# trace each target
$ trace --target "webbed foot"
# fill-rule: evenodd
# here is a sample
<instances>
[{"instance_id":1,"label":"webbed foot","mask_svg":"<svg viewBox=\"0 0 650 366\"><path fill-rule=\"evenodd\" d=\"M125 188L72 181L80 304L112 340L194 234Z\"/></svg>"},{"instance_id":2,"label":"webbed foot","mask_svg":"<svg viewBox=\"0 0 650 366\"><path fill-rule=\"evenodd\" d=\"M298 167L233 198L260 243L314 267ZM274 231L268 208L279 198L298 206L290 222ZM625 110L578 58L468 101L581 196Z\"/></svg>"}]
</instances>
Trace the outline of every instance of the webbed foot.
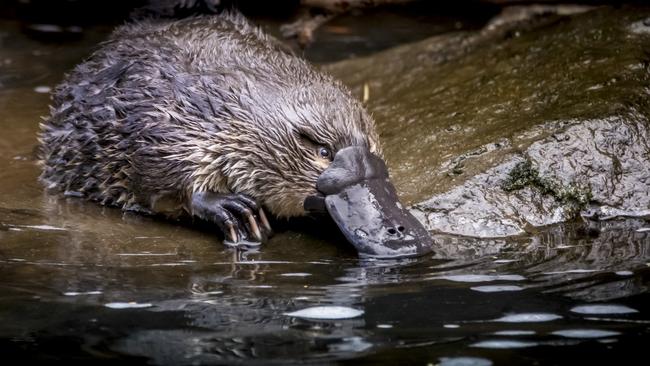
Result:
<instances>
[{"instance_id":1,"label":"webbed foot","mask_svg":"<svg viewBox=\"0 0 650 366\"><path fill-rule=\"evenodd\" d=\"M259 246L272 235L272 230L263 209L249 196L242 194L221 194L210 192L197 192L192 195L191 205L192 215L207 221L214 222L224 234L225 239L224 244L232 246Z\"/></svg>"}]
</instances>

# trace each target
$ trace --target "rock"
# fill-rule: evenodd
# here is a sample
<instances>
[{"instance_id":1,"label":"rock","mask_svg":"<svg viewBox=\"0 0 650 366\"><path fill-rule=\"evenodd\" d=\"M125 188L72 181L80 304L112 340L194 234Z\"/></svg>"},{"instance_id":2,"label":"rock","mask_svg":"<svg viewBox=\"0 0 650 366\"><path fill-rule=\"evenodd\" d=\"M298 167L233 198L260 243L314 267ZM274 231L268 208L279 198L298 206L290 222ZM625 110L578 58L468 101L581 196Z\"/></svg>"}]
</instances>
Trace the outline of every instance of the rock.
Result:
<instances>
[{"instance_id":1,"label":"rock","mask_svg":"<svg viewBox=\"0 0 650 366\"><path fill-rule=\"evenodd\" d=\"M521 16L523 10L507 11L480 31L451 33L393 49L364 58L327 65L326 70L340 78L365 99L377 122L392 177L403 199L413 205L411 210L430 230L476 237L501 237L535 231L535 227L571 220L580 214L590 218L608 218L614 216L650 216L650 134L649 130L650 58L647 52L650 34L645 23L650 11L631 8L563 8L553 12L551 7L531 8L528 18Z\"/></svg>"}]
</instances>

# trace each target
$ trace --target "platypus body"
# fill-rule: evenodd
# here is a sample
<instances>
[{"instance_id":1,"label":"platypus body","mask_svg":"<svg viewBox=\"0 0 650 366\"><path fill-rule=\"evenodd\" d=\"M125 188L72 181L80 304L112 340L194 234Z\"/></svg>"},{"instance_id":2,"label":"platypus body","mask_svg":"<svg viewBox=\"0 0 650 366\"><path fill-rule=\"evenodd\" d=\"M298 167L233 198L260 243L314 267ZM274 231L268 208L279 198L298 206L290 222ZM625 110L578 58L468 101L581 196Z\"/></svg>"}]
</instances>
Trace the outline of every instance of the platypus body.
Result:
<instances>
[{"instance_id":1,"label":"platypus body","mask_svg":"<svg viewBox=\"0 0 650 366\"><path fill-rule=\"evenodd\" d=\"M264 241L271 231L262 207L279 217L301 216L311 212L328 212L360 254L389 257L419 254L430 249L431 239L420 223L399 204L382 159L379 141L372 118L343 85L311 67L308 63L286 51L278 41L264 34L239 14L225 13L179 20L149 20L122 26L87 60L76 67L54 91L50 117L42 124L40 158L43 169L41 179L48 189L131 210L170 216L189 215L215 223L223 232L227 243L234 245L255 245Z\"/></svg>"}]
</instances>

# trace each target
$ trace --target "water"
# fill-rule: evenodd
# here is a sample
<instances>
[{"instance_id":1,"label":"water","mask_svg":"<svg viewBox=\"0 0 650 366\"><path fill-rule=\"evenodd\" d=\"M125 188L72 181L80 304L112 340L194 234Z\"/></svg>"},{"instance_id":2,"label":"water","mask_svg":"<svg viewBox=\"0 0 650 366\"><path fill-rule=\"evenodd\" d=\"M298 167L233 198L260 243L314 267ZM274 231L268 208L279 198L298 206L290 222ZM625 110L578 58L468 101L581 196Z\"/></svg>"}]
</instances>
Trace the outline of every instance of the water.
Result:
<instances>
[{"instance_id":1,"label":"water","mask_svg":"<svg viewBox=\"0 0 650 366\"><path fill-rule=\"evenodd\" d=\"M39 117L47 113L48 93L66 70L83 58L104 35L106 30L91 31L75 42L41 43L23 36L18 24L3 20L0 24L0 326L0 350L5 357L44 362L59 360L100 363L128 362L173 365L195 363L354 363L472 365L549 363L610 363L646 355L643 348L650 340L650 295L650 234L647 221L615 220L598 223L575 223L545 228L533 236L494 240L478 240L438 235L438 253L418 259L387 261L359 260L342 238L333 236L313 222L275 223L277 234L260 251L241 253L224 247L210 227L171 223L119 211L74 199L46 195L38 183L33 151ZM309 318L291 313L311 308Z\"/></svg>"}]
</instances>

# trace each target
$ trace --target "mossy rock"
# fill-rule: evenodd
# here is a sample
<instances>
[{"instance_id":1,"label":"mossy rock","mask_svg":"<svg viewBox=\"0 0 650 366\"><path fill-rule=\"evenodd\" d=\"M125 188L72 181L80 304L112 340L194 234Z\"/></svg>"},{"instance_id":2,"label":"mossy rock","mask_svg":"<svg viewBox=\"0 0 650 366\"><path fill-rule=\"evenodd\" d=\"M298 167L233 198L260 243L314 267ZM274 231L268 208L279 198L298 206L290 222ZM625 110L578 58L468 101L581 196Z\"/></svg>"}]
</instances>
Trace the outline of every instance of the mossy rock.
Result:
<instances>
[{"instance_id":1,"label":"mossy rock","mask_svg":"<svg viewBox=\"0 0 650 366\"><path fill-rule=\"evenodd\" d=\"M362 95L364 84L369 91L368 107L376 119L393 179L404 200L414 205L414 213L433 230L480 237L522 234L532 227L570 220L580 212L584 215L650 215L650 135L649 131L650 43L649 8L600 8L569 16L547 14L512 23L494 21L481 31L453 33L402 46L372 56L331 64L325 68ZM512 180L524 162L534 167L522 181Z\"/></svg>"}]
</instances>

